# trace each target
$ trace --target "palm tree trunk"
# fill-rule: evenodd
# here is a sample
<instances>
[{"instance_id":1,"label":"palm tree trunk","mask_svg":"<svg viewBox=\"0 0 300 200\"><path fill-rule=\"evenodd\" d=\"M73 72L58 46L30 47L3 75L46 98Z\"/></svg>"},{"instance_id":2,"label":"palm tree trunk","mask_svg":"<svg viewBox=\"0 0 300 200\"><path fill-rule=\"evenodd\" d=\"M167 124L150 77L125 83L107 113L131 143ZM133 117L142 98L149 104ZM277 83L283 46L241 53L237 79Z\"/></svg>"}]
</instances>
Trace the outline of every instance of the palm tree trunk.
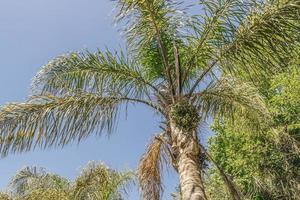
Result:
<instances>
[{"instance_id":1,"label":"palm tree trunk","mask_svg":"<svg viewBox=\"0 0 300 200\"><path fill-rule=\"evenodd\" d=\"M207 200L203 184L202 175L202 164L200 160L201 156L201 150L196 130L188 131L184 131L179 128L174 124L171 123L172 141L173 142L172 149L176 152L177 162L178 171L180 180L180 186L183 200Z\"/></svg>"}]
</instances>

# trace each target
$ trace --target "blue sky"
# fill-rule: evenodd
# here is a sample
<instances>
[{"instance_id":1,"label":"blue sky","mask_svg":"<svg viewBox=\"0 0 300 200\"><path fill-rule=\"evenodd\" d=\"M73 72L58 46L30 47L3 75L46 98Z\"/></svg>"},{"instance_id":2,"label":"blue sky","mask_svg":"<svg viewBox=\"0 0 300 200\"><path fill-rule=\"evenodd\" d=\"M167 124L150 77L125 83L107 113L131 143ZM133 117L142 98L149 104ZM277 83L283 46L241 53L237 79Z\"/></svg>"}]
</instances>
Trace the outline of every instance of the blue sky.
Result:
<instances>
[{"instance_id":1,"label":"blue sky","mask_svg":"<svg viewBox=\"0 0 300 200\"><path fill-rule=\"evenodd\" d=\"M0 105L10 102L23 102L28 94L31 80L38 70L51 59L61 54L75 50L102 48L118 48L122 41L116 28L112 22L114 4L110 1L104 0L0 0ZM6 158L0 160L0 188L4 188L12 175L23 166L34 165L45 167L49 171L73 179L78 175L80 168L85 166L89 160L102 161L111 167L117 169L135 169L140 157L143 153L148 141L154 134L159 132L158 125L154 113L143 107L137 106L131 108L127 116L121 115L117 131L109 137L105 136L100 137L92 136L79 145L75 144L69 145L63 149L37 150L19 155L10 155ZM170 170L164 178L166 187L164 199L170 199L169 193L173 191L177 183L177 176ZM137 192L133 189L128 198L132 200L139 199Z\"/></svg>"}]
</instances>

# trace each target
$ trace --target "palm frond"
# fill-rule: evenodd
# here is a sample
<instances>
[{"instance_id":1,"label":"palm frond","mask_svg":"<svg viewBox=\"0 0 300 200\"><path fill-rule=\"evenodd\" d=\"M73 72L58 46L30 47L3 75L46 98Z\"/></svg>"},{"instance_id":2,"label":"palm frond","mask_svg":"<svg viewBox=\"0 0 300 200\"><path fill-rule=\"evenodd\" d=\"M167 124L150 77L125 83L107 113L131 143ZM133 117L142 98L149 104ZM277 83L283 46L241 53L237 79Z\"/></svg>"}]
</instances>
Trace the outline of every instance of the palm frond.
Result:
<instances>
[{"instance_id":1,"label":"palm frond","mask_svg":"<svg viewBox=\"0 0 300 200\"><path fill-rule=\"evenodd\" d=\"M191 28L196 33L189 37L189 43L190 55L187 63L190 73L192 68L199 68L201 73L214 70L211 66L215 66L221 71L226 71L232 73L246 73L253 81L258 79L262 80L264 73L272 73L281 70L286 67L287 60L292 59L292 53L300 39L298 35L300 28L299 18L300 4L299 0L287 0L265 1L260 2L251 0L247 1L233 0L216 0L212 1L200 1L204 11L204 15L196 16L191 23ZM198 79L194 82L192 88L197 87L202 78ZM185 80L189 79L185 75Z\"/></svg>"},{"instance_id":2,"label":"palm frond","mask_svg":"<svg viewBox=\"0 0 300 200\"><path fill-rule=\"evenodd\" d=\"M160 140L156 138L155 137L149 145L147 151L143 156L139 164L138 170L138 174L139 184L143 195L143 199L148 200L159 200L161 196L162 192L162 183L161 176L163 164L166 158L164 157L163 142Z\"/></svg>"},{"instance_id":3,"label":"palm frond","mask_svg":"<svg viewBox=\"0 0 300 200\"><path fill-rule=\"evenodd\" d=\"M214 69L219 61L220 47L232 40L235 31L238 25L242 22L249 12L249 8L253 7L253 2L250 0L243 1L239 0L214 0L210 1L200 0L199 2L202 13L192 17L189 26L192 31L192 34L188 36L188 53L185 64L187 69L184 77L184 81L188 81L190 79L195 79L191 85L188 93L191 95L198 86L201 81L208 75L212 74Z\"/></svg>"},{"instance_id":4,"label":"palm frond","mask_svg":"<svg viewBox=\"0 0 300 200\"><path fill-rule=\"evenodd\" d=\"M216 58L218 54L218 48L225 43L232 40L233 34L232 34L248 13L250 8L253 7L251 0L250 1L232 0L214 0L210 1L200 0L199 3L202 14L194 15L191 19L189 26L193 34L188 37L188 41L190 50L190 54L188 55L187 64L189 68L196 67L205 68L211 60Z\"/></svg>"},{"instance_id":5,"label":"palm frond","mask_svg":"<svg viewBox=\"0 0 300 200\"><path fill-rule=\"evenodd\" d=\"M30 183L34 179L39 179L39 180L46 176L47 173L46 173L45 169L36 167L25 167L18 172L16 174L11 180L9 186L9 187L11 191L14 196L23 196L28 190L32 189Z\"/></svg>"},{"instance_id":6,"label":"palm frond","mask_svg":"<svg viewBox=\"0 0 300 200\"><path fill-rule=\"evenodd\" d=\"M1 138L0 147L0 152L3 157L10 152L21 152L30 150L38 146L44 148L52 146L63 146L68 143L75 140L79 141L83 139L93 132L100 133L105 130L109 133L113 129L116 119L119 107L121 103L128 103L128 99L119 97L102 97L95 95L82 93L74 96L70 96L66 95L61 97L57 97L49 95L45 96L34 96L26 103L4 105L0 111L0 134Z\"/></svg>"},{"instance_id":7,"label":"palm frond","mask_svg":"<svg viewBox=\"0 0 300 200\"><path fill-rule=\"evenodd\" d=\"M107 50L106 52L97 51L96 53L85 52L77 53L76 52L61 56L54 59L44 66L36 76L33 82L33 89L37 94L51 93L55 95L74 92L89 92L101 95L109 93L115 93L120 94L120 93L137 97L148 95L150 91L157 91L157 89L143 74L137 65L122 53L120 55L114 54Z\"/></svg>"},{"instance_id":8,"label":"palm frond","mask_svg":"<svg viewBox=\"0 0 300 200\"><path fill-rule=\"evenodd\" d=\"M291 54L299 40L298 34L300 30L299 16L300 10L300 0L277 0L273 1L266 1L260 6L255 7L243 22L239 24L238 28L233 33L232 40L223 45L221 52L222 66L232 71L244 70L253 76L260 70L264 72L274 72L286 67L287 60L291 58Z\"/></svg>"},{"instance_id":9,"label":"palm frond","mask_svg":"<svg viewBox=\"0 0 300 200\"><path fill-rule=\"evenodd\" d=\"M172 46L172 42L180 38L179 30L184 21L183 12L179 11L179 3L175 1L163 0L145 0L141 1L137 0L119 0L118 3L120 8L120 12L117 19L125 21L126 27L124 31L127 38L127 42L132 51L140 57L144 57L145 55L140 56L145 52L145 48L151 50L146 53L146 58L155 53L156 59L159 58L162 66L156 66L155 68L162 72L163 76L162 78L168 82L170 93L174 95L176 91L174 84L175 84L174 78L172 75L173 70L171 66L171 60L174 60L173 55L169 48Z\"/></svg>"},{"instance_id":10,"label":"palm frond","mask_svg":"<svg viewBox=\"0 0 300 200\"><path fill-rule=\"evenodd\" d=\"M111 199L116 200L120 199L120 196L127 195L128 193L128 187L134 183L134 182L133 178L135 174L134 173L129 171L127 173L126 171L124 172L116 173L116 175L111 181L110 185L108 185L106 194L105 195L107 198L109 200Z\"/></svg>"},{"instance_id":11,"label":"palm frond","mask_svg":"<svg viewBox=\"0 0 300 200\"><path fill-rule=\"evenodd\" d=\"M257 90L254 86L249 83L242 82L232 77L228 76L227 77L223 77L219 80L210 84L205 90L197 94L193 97L196 105L204 118L211 116L215 116L219 117L224 115L231 116L240 115L244 115L250 118L255 122L259 119L269 119L269 112L265 104L264 100L259 94Z\"/></svg>"},{"instance_id":12,"label":"palm frond","mask_svg":"<svg viewBox=\"0 0 300 200\"><path fill-rule=\"evenodd\" d=\"M133 48L140 47L144 47L150 44L155 40L159 43L163 41L165 35L173 36L176 35L179 27L182 22L182 12L180 12L178 7L180 3L174 1L164 0L145 0L141 1L137 0L118 0L119 9L119 13L117 17L117 21L126 21L126 28L123 30L127 38L128 45L133 46ZM162 42L159 48L164 48ZM161 52L162 54L165 52Z\"/></svg>"}]
</instances>

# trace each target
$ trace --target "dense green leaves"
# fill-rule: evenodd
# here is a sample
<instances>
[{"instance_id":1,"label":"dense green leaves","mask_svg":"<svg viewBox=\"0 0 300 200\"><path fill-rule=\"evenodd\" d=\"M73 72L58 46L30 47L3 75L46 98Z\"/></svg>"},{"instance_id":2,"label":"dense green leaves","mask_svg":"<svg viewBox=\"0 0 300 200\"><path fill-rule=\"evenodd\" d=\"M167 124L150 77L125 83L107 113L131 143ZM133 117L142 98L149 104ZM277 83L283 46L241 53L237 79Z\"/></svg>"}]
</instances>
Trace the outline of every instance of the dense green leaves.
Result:
<instances>
[{"instance_id":1,"label":"dense green leaves","mask_svg":"<svg viewBox=\"0 0 300 200\"><path fill-rule=\"evenodd\" d=\"M297 125L298 122L300 122L300 115L299 117L300 109L300 70L299 65L295 65L290 71L280 74L274 77L271 83L270 103L272 106L272 110L276 118L277 123L281 125Z\"/></svg>"},{"instance_id":2,"label":"dense green leaves","mask_svg":"<svg viewBox=\"0 0 300 200\"><path fill-rule=\"evenodd\" d=\"M71 183L67 179L55 174L52 174L45 171L45 169L36 167L25 167L18 172L12 179L9 185L9 190L12 197L17 200L21 199L32 200L42 199L43 200L58 199L67 200L71 200Z\"/></svg>"},{"instance_id":3,"label":"dense green leaves","mask_svg":"<svg viewBox=\"0 0 300 200\"><path fill-rule=\"evenodd\" d=\"M296 199L299 195L298 185L300 180L299 131L298 125L300 121L298 117L300 113L299 106L300 106L299 85L300 76L299 71L299 59L296 63L292 62L289 69L285 72L269 78L270 84L261 84L261 91L267 91L265 94L272 117L271 123L265 124L262 129L252 129L247 126L248 122L243 115L236 119L234 125L228 119L215 121L214 128L217 134L212 139L210 145L210 150L214 158L223 168L226 172L232 176L246 198L251 199ZM221 182L220 177L216 169L211 169L208 183L211 191L211 195L213 199L225 199L228 194L225 188L223 188L222 195L218 195L215 191L216 188L220 189Z\"/></svg>"},{"instance_id":4,"label":"dense green leaves","mask_svg":"<svg viewBox=\"0 0 300 200\"><path fill-rule=\"evenodd\" d=\"M181 129L187 131L195 130L198 127L200 119L198 112L198 109L193 106L191 106L187 103L185 102L181 102L183 103L179 103L172 106L170 113L170 117L173 123L174 123Z\"/></svg>"}]
</instances>

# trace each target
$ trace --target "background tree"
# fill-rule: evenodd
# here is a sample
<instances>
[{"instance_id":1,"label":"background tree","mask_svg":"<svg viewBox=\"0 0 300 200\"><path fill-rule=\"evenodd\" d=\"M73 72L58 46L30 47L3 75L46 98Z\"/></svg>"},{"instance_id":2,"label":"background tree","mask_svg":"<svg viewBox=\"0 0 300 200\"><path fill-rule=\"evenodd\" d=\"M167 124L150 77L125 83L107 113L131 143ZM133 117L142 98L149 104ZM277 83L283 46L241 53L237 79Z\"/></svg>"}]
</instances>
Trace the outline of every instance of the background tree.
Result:
<instances>
[{"instance_id":1,"label":"background tree","mask_svg":"<svg viewBox=\"0 0 300 200\"><path fill-rule=\"evenodd\" d=\"M71 195L72 189L70 181L58 175L54 174L48 173L45 169L36 167L25 167L19 171L12 179L9 185L10 194L13 199L18 200L24 199L29 200L49 200L53 199L72 200Z\"/></svg>"},{"instance_id":2,"label":"background tree","mask_svg":"<svg viewBox=\"0 0 300 200\"><path fill-rule=\"evenodd\" d=\"M26 167L21 170L13 177L9 186L9 193L0 195L0 200L51 200L55 199L64 200L122 200L126 193L126 189L128 188L129 184L133 182L134 175L131 171L125 172L118 172L109 168L101 163L90 162L81 172L81 175L72 182L65 178L58 175L46 172L45 169L36 167Z\"/></svg>"},{"instance_id":3,"label":"background tree","mask_svg":"<svg viewBox=\"0 0 300 200\"><path fill-rule=\"evenodd\" d=\"M300 84L299 51L295 51L294 58L291 62L286 64L290 66L285 72L272 76L264 83L259 85L261 91L268 103L269 110L271 111L272 117L271 123L265 124L258 129L249 128L247 121L240 115L234 120L239 123L232 124L231 120L224 118L215 120L214 129L217 134L212 138L209 148L213 156L226 172L231 175L247 199L295 199L299 198L300 192L299 188L300 182L300 156L299 152L300 142L299 138L300 132ZM207 184L211 191L212 199L228 199L228 193L225 188L221 186L221 179L216 169L211 169L209 179ZM219 193L214 192L216 189Z\"/></svg>"},{"instance_id":4,"label":"background tree","mask_svg":"<svg viewBox=\"0 0 300 200\"><path fill-rule=\"evenodd\" d=\"M26 103L5 105L0 111L0 152L4 156L11 152L21 152L40 147L64 146L70 142L81 141L93 133L112 132L121 106L140 103L153 109L162 120L162 134L155 135L139 165L139 180L144 199L157 200L161 195L161 173L163 160L169 161L180 176L180 186L183 200L198 200L207 199L202 179L203 159L198 133L198 125L209 117L228 115L238 112L246 114L250 119L268 119L268 113L263 100L251 83L239 80L233 76L244 71L254 80L257 74L273 73L285 68L285 61L290 59L295 44L299 38L299 0L252 1L224 0L201 1L196 6L199 10L199 15L189 15L184 5L180 2L164 0L119 0L115 3L119 9L117 20L125 24L124 31L128 48L126 52L113 53L108 50L94 53L86 52L80 53L76 52L61 56L51 61L43 67L33 81L33 95Z\"/></svg>"},{"instance_id":5,"label":"background tree","mask_svg":"<svg viewBox=\"0 0 300 200\"><path fill-rule=\"evenodd\" d=\"M71 183L66 179L62 177L55 174L51 174L45 171L45 169L36 167L25 167L18 172L12 179L10 183L10 188L12 195L17 198L24 198L30 196L36 195L45 192L45 196L49 196L51 192L55 193L59 193L64 194L63 193L67 194L71 189ZM38 195L41 197L42 195Z\"/></svg>"},{"instance_id":6,"label":"background tree","mask_svg":"<svg viewBox=\"0 0 300 200\"><path fill-rule=\"evenodd\" d=\"M134 174L131 172L118 172L114 170L108 168L102 164L97 164L91 161L88 166L81 171L81 175L76 178L74 188L73 190L75 199L82 200L122 200L124 195L130 183L132 183Z\"/></svg>"},{"instance_id":7,"label":"background tree","mask_svg":"<svg viewBox=\"0 0 300 200\"><path fill-rule=\"evenodd\" d=\"M0 200L12 200L12 199L8 194L1 192L0 195Z\"/></svg>"}]
</instances>

